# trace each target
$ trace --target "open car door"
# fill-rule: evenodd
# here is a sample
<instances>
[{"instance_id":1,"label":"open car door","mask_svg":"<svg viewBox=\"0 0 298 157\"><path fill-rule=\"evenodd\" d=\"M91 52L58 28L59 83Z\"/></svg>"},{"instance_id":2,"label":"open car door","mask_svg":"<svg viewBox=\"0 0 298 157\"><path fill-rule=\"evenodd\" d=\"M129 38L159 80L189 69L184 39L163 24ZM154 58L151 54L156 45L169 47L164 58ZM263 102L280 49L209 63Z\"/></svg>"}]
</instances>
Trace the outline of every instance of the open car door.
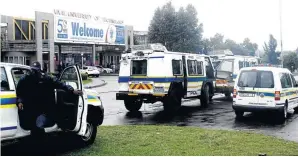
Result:
<instances>
[{"instance_id":1,"label":"open car door","mask_svg":"<svg viewBox=\"0 0 298 157\"><path fill-rule=\"evenodd\" d=\"M58 125L62 130L75 132L80 135L84 135L86 127L86 111L87 113L86 102L87 98L85 94L82 94L81 96L73 94L63 90L58 89L57 91L56 89L56 100L58 111ZM69 67L68 67L63 71L59 80L67 85L68 85L72 86L75 90L79 90L83 91L82 80L81 75L77 66L71 66Z\"/></svg>"}]
</instances>

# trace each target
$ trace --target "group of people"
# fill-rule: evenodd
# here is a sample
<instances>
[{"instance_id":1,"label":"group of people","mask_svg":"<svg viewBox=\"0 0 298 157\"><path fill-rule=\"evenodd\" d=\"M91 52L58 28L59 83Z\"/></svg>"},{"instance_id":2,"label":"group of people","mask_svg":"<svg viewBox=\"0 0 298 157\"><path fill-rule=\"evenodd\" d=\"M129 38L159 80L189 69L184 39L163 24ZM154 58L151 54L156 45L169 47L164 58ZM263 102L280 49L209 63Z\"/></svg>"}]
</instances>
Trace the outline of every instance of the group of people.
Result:
<instances>
[{"instance_id":1,"label":"group of people","mask_svg":"<svg viewBox=\"0 0 298 157\"><path fill-rule=\"evenodd\" d=\"M19 81L16 88L17 104L20 120L21 127L26 130L31 130L31 134L34 138L32 139L39 140L44 138L41 138L46 136L44 128L46 127L48 123L53 122L55 125L54 119L55 121L55 113L54 109L55 101L55 93L54 89L61 89L67 91L76 95L81 95L82 91L77 90L70 86L65 84L57 79L54 79L48 75L43 71L39 62L35 62L30 66L31 70L29 74L24 75Z\"/></svg>"}]
</instances>

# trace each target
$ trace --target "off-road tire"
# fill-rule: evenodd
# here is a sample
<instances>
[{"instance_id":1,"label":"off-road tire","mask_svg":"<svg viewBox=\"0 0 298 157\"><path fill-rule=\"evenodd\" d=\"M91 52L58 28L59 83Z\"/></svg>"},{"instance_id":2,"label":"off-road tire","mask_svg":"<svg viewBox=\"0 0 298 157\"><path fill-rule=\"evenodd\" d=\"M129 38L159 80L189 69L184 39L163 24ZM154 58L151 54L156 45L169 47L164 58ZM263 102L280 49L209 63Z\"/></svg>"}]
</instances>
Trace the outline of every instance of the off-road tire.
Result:
<instances>
[{"instance_id":1,"label":"off-road tire","mask_svg":"<svg viewBox=\"0 0 298 157\"><path fill-rule=\"evenodd\" d=\"M235 109L234 113L235 111L236 119L242 119L244 115L244 112L240 111L236 111Z\"/></svg>"},{"instance_id":2,"label":"off-road tire","mask_svg":"<svg viewBox=\"0 0 298 157\"><path fill-rule=\"evenodd\" d=\"M210 90L208 89L210 89L209 85L205 85L202 91L201 97L200 100L201 107L208 107L208 106L210 102Z\"/></svg>"},{"instance_id":3,"label":"off-road tire","mask_svg":"<svg viewBox=\"0 0 298 157\"><path fill-rule=\"evenodd\" d=\"M141 107L143 103L142 100L138 99L126 99L125 101L124 99L124 104L127 110L131 112L134 112L139 111L139 110Z\"/></svg>"}]
</instances>

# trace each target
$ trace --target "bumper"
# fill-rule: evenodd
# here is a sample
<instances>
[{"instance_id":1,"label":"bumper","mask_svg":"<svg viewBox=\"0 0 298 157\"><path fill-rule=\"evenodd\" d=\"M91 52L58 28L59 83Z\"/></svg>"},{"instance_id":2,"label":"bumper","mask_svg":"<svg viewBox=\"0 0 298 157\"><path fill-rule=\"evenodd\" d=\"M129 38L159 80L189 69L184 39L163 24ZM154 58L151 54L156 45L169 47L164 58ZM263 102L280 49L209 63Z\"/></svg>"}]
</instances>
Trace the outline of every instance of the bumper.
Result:
<instances>
[{"instance_id":1,"label":"bumper","mask_svg":"<svg viewBox=\"0 0 298 157\"><path fill-rule=\"evenodd\" d=\"M285 104L281 104L273 106L257 106L253 105L255 106L243 105L238 105L236 104L232 106L234 110L245 112L249 112L264 111L283 111L284 105Z\"/></svg>"},{"instance_id":2,"label":"bumper","mask_svg":"<svg viewBox=\"0 0 298 157\"><path fill-rule=\"evenodd\" d=\"M231 86L216 86L216 93L233 93L233 88L235 87Z\"/></svg>"},{"instance_id":3,"label":"bumper","mask_svg":"<svg viewBox=\"0 0 298 157\"><path fill-rule=\"evenodd\" d=\"M162 98L167 95L165 94L139 94L124 92L120 92L122 93L116 93L116 100L124 100L130 98L145 99L155 99Z\"/></svg>"}]
</instances>

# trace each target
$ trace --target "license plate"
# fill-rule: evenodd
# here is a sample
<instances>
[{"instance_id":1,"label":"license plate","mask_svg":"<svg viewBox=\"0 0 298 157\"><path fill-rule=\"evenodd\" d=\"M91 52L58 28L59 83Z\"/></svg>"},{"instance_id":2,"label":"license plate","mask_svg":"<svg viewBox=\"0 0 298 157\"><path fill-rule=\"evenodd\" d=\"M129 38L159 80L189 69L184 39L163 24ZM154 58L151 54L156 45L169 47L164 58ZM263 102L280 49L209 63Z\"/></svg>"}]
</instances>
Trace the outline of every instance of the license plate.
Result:
<instances>
[{"instance_id":1,"label":"license plate","mask_svg":"<svg viewBox=\"0 0 298 157\"><path fill-rule=\"evenodd\" d=\"M255 97L255 93L239 93L239 96L242 97Z\"/></svg>"},{"instance_id":2,"label":"license plate","mask_svg":"<svg viewBox=\"0 0 298 157\"><path fill-rule=\"evenodd\" d=\"M154 93L164 93L164 88L162 87L154 87Z\"/></svg>"}]
</instances>

